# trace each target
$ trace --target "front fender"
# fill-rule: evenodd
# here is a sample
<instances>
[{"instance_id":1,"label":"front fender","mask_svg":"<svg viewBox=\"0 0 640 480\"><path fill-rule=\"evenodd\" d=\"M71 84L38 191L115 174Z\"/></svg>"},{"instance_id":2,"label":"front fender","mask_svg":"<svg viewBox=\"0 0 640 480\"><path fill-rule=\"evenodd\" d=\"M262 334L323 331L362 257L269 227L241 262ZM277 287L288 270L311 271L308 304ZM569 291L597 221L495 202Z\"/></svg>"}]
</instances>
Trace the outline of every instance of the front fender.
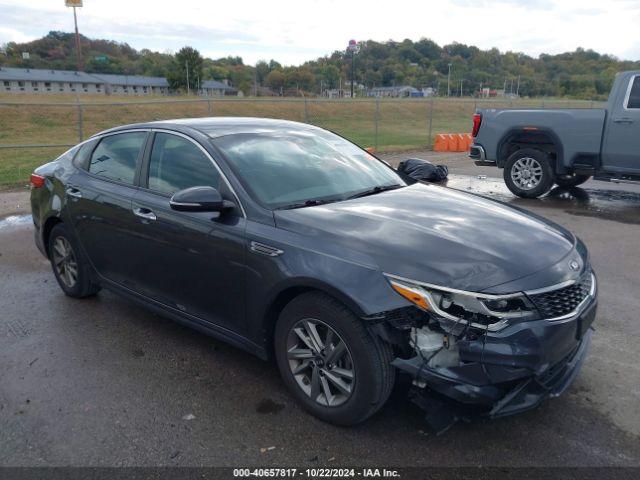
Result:
<instances>
[{"instance_id":1,"label":"front fender","mask_svg":"<svg viewBox=\"0 0 640 480\"><path fill-rule=\"evenodd\" d=\"M358 316L364 317L407 306L409 302L395 293L382 273L377 266L351 259L347 252L340 258L323 252L305 243L305 239L300 235L270 226L253 224L247 227L248 242L257 241L279 249L282 253L276 257L255 252L248 248L247 259L247 335L258 344L264 343L264 324L273 305L284 293L313 289L322 291L342 302Z\"/></svg>"}]
</instances>

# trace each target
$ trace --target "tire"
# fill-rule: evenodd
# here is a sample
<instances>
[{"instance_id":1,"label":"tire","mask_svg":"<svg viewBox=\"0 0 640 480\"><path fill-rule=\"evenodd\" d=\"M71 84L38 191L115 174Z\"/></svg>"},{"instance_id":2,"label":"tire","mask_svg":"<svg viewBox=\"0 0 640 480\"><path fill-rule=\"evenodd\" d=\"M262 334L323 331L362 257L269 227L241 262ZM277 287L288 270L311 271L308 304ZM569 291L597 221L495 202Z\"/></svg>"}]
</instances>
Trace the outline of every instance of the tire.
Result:
<instances>
[{"instance_id":1,"label":"tire","mask_svg":"<svg viewBox=\"0 0 640 480\"><path fill-rule=\"evenodd\" d=\"M286 386L306 410L322 420L335 425L348 426L362 422L379 410L389 397L395 383L395 369L390 364L393 358L393 352L390 346L368 331L362 321L340 302L320 292L309 292L296 297L281 312L275 331L274 342L275 354L279 370ZM309 341L313 342L306 333L310 332L307 322L313 324L322 344L326 347L313 358L289 358L294 352L302 356L314 352L294 330L300 330ZM336 377L350 388L348 394L333 381ZM343 356L331 360L331 354L343 350ZM316 366L303 367L304 361L315 362ZM322 377L332 394L327 395ZM314 392L314 369L318 387ZM301 372L294 374L296 366L301 367ZM351 379L344 373L350 371L352 375ZM329 329L334 330L330 341ZM340 341L346 348L340 348Z\"/></svg>"},{"instance_id":2,"label":"tire","mask_svg":"<svg viewBox=\"0 0 640 480\"><path fill-rule=\"evenodd\" d=\"M96 281L90 265L83 255L78 243L68 230L64 223L58 223L51 231L49 237L49 257L56 280L63 291L67 296L75 298L83 298L94 295L101 289Z\"/></svg>"},{"instance_id":3,"label":"tire","mask_svg":"<svg viewBox=\"0 0 640 480\"><path fill-rule=\"evenodd\" d=\"M574 187L580 185L584 183L592 177L589 175L585 175L569 174L567 175L556 175L555 182L558 186L563 187Z\"/></svg>"},{"instance_id":4,"label":"tire","mask_svg":"<svg viewBox=\"0 0 640 480\"><path fill-rule=\"evenodd\" d=\"M504 168L503 177L506 184L510 191L516 195L523 198L536 198L548 192L552 187L555 180L555 176L547 154L539 150L526 148L516 151L508 158Z\"/></svg>"}]
</instances>

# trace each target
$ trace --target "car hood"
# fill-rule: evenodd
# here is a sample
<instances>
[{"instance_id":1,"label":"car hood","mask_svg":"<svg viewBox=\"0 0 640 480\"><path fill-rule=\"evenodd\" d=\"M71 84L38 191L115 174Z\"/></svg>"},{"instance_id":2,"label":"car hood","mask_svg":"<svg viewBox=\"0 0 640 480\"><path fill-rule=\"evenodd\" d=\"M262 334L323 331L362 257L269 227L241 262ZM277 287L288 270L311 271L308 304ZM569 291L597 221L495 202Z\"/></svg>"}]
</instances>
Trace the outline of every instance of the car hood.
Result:
<instances>
[{"instance_id":1,"label":"car hood","mask_svg":"<svg viewBox=\"0 0 640 480\"><path fill-rule=\"evenodd\" d=\"M509 282L513 288L515 280L536 274L558 263L574 250L576 239L570 232L555 224L532 214L483 197L433 185L418 183L411 186L347 201L296 209L275 211L276 227L300 234L309 240L307 247L351 261L367 263L384 272L427 283L471 291L484 291ZM567 272L556 267L558 278Z\"/></svg>"}]
</instances>

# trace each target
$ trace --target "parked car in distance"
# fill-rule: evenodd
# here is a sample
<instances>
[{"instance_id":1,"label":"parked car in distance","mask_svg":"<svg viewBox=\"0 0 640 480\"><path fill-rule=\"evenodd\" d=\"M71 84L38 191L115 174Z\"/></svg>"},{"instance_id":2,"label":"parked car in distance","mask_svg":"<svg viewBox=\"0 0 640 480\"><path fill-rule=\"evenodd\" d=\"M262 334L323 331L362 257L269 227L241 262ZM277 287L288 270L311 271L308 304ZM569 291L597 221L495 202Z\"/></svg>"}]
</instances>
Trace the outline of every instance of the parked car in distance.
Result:
<instances>
[{"instance_id":1,"label":"parked car in distance","mask_svg":"<svg viewBox=\"0 0 640 480\"><path fill-rule=\"evenodd\" d=\"M489 165L504 169L503 177L508 188L517 196L528 198L538 197L549 191L554 184L567 187L580 185L593 176L595 179L625 183L640 183L640 71L628 71L617 74L605 109L484 109L475 113L473 131L474 142L470 149L470 157L476 160L476 165Z\"/></svg>"},{"instance_id":2,"label":"parked car in distance","mask_svg":"<svg viewBox=\"0 0 640 480\"><path fill-rule=\"evenodd\" d=\"M120 127L96 135L33 172L31 197L36 245L50 261L59 285L66 295L82 299L106 287L169 317L266 359L275 358L286 386L307 410L326 421L345 426L361 422L383 407L399 373L412 377L416 401L423 405L435 394L449 398L452 412L429 416L432 424L442 430L455 416L453 410L469 405L492 418L536 407L546 396L560 394L574 379L586 354L596 310L596 281L584 244L567 230L542 218L485 198L433 185L413 183L361 148L324 129L294 122L245 118L205 118L145 123Z\"/></svg>"}]
</instances>

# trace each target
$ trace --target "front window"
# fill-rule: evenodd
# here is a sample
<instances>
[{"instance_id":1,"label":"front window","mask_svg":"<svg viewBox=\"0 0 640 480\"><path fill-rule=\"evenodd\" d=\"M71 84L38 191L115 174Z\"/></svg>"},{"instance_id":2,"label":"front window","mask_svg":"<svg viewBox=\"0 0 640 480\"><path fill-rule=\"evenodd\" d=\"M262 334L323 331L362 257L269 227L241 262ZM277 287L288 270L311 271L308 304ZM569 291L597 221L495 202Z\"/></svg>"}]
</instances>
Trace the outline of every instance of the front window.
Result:
<instances>
[{"instance_id":1,"label":"front window","mask_svg":"<svg viewBox=\"0 0 640 480\"><path fill-rule=\"evenodd\" d=\"M148 188L163 194L170 195L177 191L191 187L207 185L219 189L220 185L220 175L210 159L192 142L176 135L161 133L157 133L154 142L149 162Z\"/></svg>"},{"instance_id":2,"label":"front window","mask_svg":"<svg viewBox=\"0 0 640 480\"><path fill-rule=\"evenodd\" d=\"M213 144L222 151L238 178L256 201L267 208L274 209L317 204L321 202L339 201L368 192L374 193L381 189L405 186L405 182L390 168L357 146L338 136L325 131L283 131L267 133L234 134L212 139Z\"/></svg>"}]
</instances>

